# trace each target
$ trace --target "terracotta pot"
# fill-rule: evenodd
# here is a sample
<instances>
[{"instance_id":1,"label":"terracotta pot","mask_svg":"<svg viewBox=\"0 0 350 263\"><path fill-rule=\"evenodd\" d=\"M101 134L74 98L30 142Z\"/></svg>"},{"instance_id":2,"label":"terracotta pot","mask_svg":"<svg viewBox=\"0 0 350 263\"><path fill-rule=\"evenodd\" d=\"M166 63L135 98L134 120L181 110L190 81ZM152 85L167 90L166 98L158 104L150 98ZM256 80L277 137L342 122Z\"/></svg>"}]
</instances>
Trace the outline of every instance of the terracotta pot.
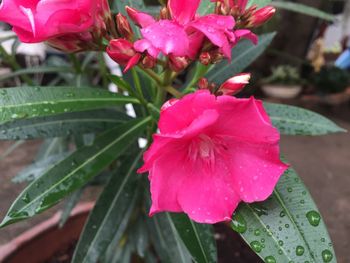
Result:
<instances>
[{"instance_id":1,"label":"terracotta pot","mask_svg":"<svg viewBox=\"0 0 350 263\"><path fill-rule=\"evenodd\" d=\"M268 85L268 84L262 86L262 89L265 94L266 95L272 98L281 99L291 99L295 98L301 93L302 89L302 87L298 85L288 86L282 85Z\"/></svg>"},{"instance_id":2,"label":"terracotta pot","mask_svg":"<svg viewBox=\"0 0 350 263\"><path fill-rule=\"evenodd\" d=\"M56 213L52 218L34 227L16 238L9 243L0 247L0 263L41 263L50 259L58 252L72 244L72 242L77 241L87 218L94 204L92 203L84 203L77 206L73 211L70 218L62 229L58 227L60 218L61 212Z\"/></svg>"}]
</instances>

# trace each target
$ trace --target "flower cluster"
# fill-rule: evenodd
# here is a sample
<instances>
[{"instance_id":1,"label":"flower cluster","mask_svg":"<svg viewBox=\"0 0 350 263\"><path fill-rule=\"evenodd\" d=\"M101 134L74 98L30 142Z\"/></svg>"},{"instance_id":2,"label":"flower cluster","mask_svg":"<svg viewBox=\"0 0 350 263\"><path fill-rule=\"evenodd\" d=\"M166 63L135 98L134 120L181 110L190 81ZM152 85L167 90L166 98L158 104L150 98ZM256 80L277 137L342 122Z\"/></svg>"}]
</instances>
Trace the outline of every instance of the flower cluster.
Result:
<instances>
[{"instance_id":1,"label":"flower cluster","mask_svg":"<svg viewBox=\"0 0 350 263\"><path fill-rule=\"evenodd\" d=\"M279 133L273 126L260 101L253 99L238 99L232 96L241 91L249 82L250 74L244 73L234 76L218 87L204 78L199 80L197 91L181 98L168 100L162 108L158 125L159 133L154 135L152 144L144 156L145 163L139 172L148 172L151 185L152 205L150 215L161 211L184 212L195 221L205 223L213 223L230 219L239 202L253 202L265 200L272 192L279 178L288 167L279 158ZM158 82L161 96L169 88L176 91L171 85L178 72L184 71L193 61L198 61L205 65L214 64L225 58L231 60L231 50L241 38L246 38L257 44L258 37L250 30L264 23L274 14L275 9L269 6L259 9L255 6L247 7L247 0L216 0L214 13L205 15L196 14L201 0L170 0L161 10L158 18L127 6L126 11L134 26L130 24L127 17L118 13L114 22L107 0L2 0L0 7L0 20L11 24L21 41L29 43L47 41L50 45L67 52L74 52L86 50L105 50L116 62L125 67L124 72L137 65L145 69L153 68L157 66L171 78ZM134 30L139 27L140 37ZM157 71L153 71L153 78Z\"/></svg>"}]
</instances>

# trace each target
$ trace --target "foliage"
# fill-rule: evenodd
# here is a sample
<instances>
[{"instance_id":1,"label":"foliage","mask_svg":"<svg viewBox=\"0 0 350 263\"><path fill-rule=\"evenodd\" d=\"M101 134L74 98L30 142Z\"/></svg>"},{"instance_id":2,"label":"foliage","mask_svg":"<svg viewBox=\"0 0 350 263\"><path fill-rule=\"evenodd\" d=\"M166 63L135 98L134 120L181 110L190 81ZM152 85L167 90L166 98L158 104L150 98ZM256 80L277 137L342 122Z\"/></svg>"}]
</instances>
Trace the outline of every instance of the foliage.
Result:
<instances>
[{"instance_id":1,"label":"foliage","mask_svg":"<svg viewBox=\"0 0 350 263\"><path fill-rule=\"evenodd\" d=\"M288 86L298 85L302 83L298 69L292 66L288 65L282 65L272 68L272 74L268 77L263 80L264 83L271 84L276 84Z\"/></svg>"},{"instance_id":2,"label":"foliage","mask_svg":"<svg viewBox=\"0 0 350 263\"><path fill-rule=\"evenodd\" d=\"M2 61L11 68L11 73L0 76L0 82L6 87L10 80L16 87L0 88L0 139L15 141L5 154L11 152L22 143L34 139L44 139L33 163L12 179L17 183L28 183L25 188L12 204L0 226L3 227L32 217L49 209L65 199L66 203L60 224L64 225L82 193L92 185L101 187L102 191L85 225L74 254L73 262L129 262L132 255L143 262L191 262L206 263L217 262L217 251L213 227L209 225L196 223L184 214L161 213L149 218L148 213L151 200L147 178L136 174L145 150L139 143L144 138L148 147L156 130L162 104L168 99L182 96L197 89L198 83L204 77L217 85L222 85L231 76L242 72L265 50L275 36L273 32L260 35L258 44L254 45L245 39L232 48L232 60L222 60L222 54L203 51L204 55L210 55L214 59L208 65L186 60L185 67L182 59L176 66L184 66L180 71L173 71L163 65L171 62L162 56L156 61L158 66L151 68L146 67L149 57L142 55L142 61L129 72L117 76L107 65L102 52L95 50L77 54L53 56L45 60L40 66L21 68L19 61L4 49L0 49ZM230 224L265 262L337 262L326 227L312 198L296 172L291 168L283 175L274 192L268 200L259 203L241 204L234 214ZM345 131L332 122L316 113L295 107L278 104L265 103L265 108L272 122L282 135L320 135ZM293 84L301 82L299 76L294 68L284 66L276 69L268 82ZM141 0L110 1L112 11L123 12L126 4L152 14L161 7L147 7ZM336 76L335 90L339 90L337 85L346 78L334 69L319 77L321 83L331 83L329 76ZM324 13L298 5L288 4L285 8L329 19ZM202 15L214 12L214 2L202 2L198 12ZM260 7L270 4L269 0L250 0L249 6L256 4ZM140 37L140 30L133 25L134 34ZM105 42L117 32L108 32ZM206 41L206 48L210 47L210 43ZM14 42L13 51L18 47Z\"/></svg>"}]
</instances>

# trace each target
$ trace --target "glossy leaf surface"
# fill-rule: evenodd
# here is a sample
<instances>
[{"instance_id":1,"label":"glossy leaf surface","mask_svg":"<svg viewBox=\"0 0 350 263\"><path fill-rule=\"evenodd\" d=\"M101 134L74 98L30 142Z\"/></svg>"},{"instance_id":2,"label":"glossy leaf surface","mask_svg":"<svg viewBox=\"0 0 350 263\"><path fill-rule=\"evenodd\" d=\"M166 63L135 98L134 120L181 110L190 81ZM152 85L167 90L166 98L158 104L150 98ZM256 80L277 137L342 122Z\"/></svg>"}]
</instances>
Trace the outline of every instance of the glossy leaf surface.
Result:
<instances>
[{"instance_id":1,"label":"glossy leaf surface","mask_svg":"<svg viewBox=\"0 0 350 263\"><path fill-rule=\"evenodd\" d=\"M70 112L74 112L90 110L127 104L128 103L137 103L137 100L133 98L110 92L93 88L85 88L55 87L51 88L47 87L27 87L25 88L12 88L2 89L0 92L0 123L29 118L50 116Z\"/></svg>"},{"instance_id":2,"label":"glossy leaf surface","mask_svg":"<svg viewBox=\"0 0 350 263\"><path fill-rule=\"evenodd\" d=\"M121 226L125 230L126 225L121 224L125 218L130 207L134 206L139 190L137 184L138 175L136 174L136 170L140 165L141 153L135 159L135 156L130 157L126 160L123 160L123 164L117 172L113 174L111 179L105 188L97 202L89 217L79 241L72 262L80 263L97 262L101 257L118 232L120 233L118 239L120 239L122 231L120 231Z\"/></svg>"},{"instance_id":3,"label":"glossy leaf surface","mask_svg":"<svg viewBox=\"0 0 350 263\"><path fill-rule=\"evenodd\" d=\"M335 124L335 123L328 119L314 112L304 109L297 107L280 104L268 103L264 103L264 106L273 123L275 127L277 127L282 134L291 135L322 135L339 132L343 132L346 131Z\"/></svg>"},{"instance_id":4,"label":"glossy leaf surface","mask_svg":"<svg viewBox=\"0 0 350 263\"><path fill-rule=\"evenodd\" d=\"M212 82L217 84L221 84L228 79L236 74L240 73L260 56L265 50L274 38L275 33L270 33L259 36L259 42L256 46L247 40L243 40L239 42L237 46L232 49L232 61L230 62L226 60L223 61L214 66L207 74L206 77Z\"/></svg>"},{"instance_id":5,"label":"glossy leaf surface","mask_svg":"<svg viewBox=\"0 0 350 263\"><path fill-rule=\"evenodd\" d=\"M150 118L135 120L122 125L108 131L96 139L92 146L86 146L82 147L62 161L57 164L36 180L31 183L19 196L12 205L0 226L4 226L33 216L46 210L56 204L63 198L86 184L92 178L97 175L121 155L140 134L145 128Z\"/></svg>"},{"instance_id":6,"label":"glossy leaf surface","mask_svg":"<svg viewBox=\"0 0 350 263\"><path fill-rule=\"evenodd\" d=\"M198 263L202 263L217 262L217 252L212 225L202 224L196 223L189 219L187 215L183 214L172 214L171 217L178 232L184 243L194 259Z\"/></svg>"},{"instance_id":7,"label":"glossy leaf surface","mask_svg":"<svg viewBox=\"0 0 350 263\"><path fill-rule=\"evenodd\" d=\"M329 262L336 262L334 251L325 225L319 212L315 204L303 183L294 170L289 169L281 178L273 194L267 201L253 204L241 204L233 217L232 224L232 228L239 233L251 247L264 261L269 263L284 262L308 262L312 263Z\"/></svg>"}]
</instances>

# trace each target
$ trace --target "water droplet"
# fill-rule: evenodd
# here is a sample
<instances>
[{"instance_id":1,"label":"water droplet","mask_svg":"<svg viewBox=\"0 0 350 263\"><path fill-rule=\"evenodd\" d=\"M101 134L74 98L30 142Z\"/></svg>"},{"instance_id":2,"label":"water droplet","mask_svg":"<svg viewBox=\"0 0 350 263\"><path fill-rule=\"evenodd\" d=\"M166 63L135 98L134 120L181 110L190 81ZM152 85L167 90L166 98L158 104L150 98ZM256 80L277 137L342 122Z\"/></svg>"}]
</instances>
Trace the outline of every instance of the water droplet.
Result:
<instances>
[{"instance_id":1,"label":"water droplet","mask_svg":"<svg viewBox=\"0 0 350 263\"><path fill-rule=\"evenodd\" d=\"M269 256L265 258L265 262L268 263L276 263L276 261L274 257L273 256Z\"/></svg>"},{"instance_id":2,"label":"water droplet","mask_svg":"<svg viewBox=\"0 0 350 263\"><path fill-rule=\"evenodd\" d=\"M289 193L293 192L293 189L290 187L288 187L287 190Z\"/></svg>"},{"instance_id":3,"label":"water droplet","mask_svg":"<svg viewBox=\"0 0 350 263\"><path fill-rule=\"evenodd\" d=\"M289 224L285 224L285 227L288 228L289 228Z\"/></svg>"},{"instance_id":4,"label":"water droplet","mask_svg":"<svg viewBox=\"0 0 350 263\"><path fill-rule=\"evenodd\" d=\"M28 193L27 193L22 197L22 201L26 203L29 203L31 201L30 197Z\"/></svg>"},{"instance_id":5,"label":"water droplet","mask_svg":"<svg viewBox=\"0 0 350 263\"><path fill-rule=\"evenodd\" d=\"M247 228L247 225L245 220L242 215L238 214L234 214L232 218L231 225L232 228L237 232L242 234L246 232Z\"/></svg>"},{"instance_id":6,"label":"water droplet","mask_svg":"<svg viewBox=\"0 0 350 263\"><path fill-rule=\"evenodd\" d=\"M69 92L64 95L69 98L70 98L75 96L76 95L72 92Z\"/></svg>"},{"instance_id":7,"label":"water droplet","mask_svg":"<svg viewBox=\"0 0 350 263\"><path fill-rule=\"evenodd\" d=\"M327 240L325 238L321 238L321 242L325 242Z\"/></svg>"},{"instance_id":8,"label":"water droplet","mask_svg":"<svg viewBox=\"0 0 350 263\"><path fill-rule=\"evenodd\" d=\"M322 257L323 261L327 263L328 262L329 262L333 259L333 255L330 250L326 249L327 250L323 250L322 253Z\"/></svg>"},{"instance_id":9,"label":"water droplet","mask_svg":"<svg viewBox=\"0 0 350 263\"><path fill-rule=\"evenodd\" d=\"M255 237L256 236L259 236L260 234L260 230L258 229L257 228L254 232Z\"/></svg>"},{"instance_id":10,"label":"water droplet","mask_svg":"<svg viewBox=\"0 0 350 263\"><path fill-rule=\"evenodd\" d=\"M280 213L280 217L284 217L286 215L284 211L281 211Z\"/></svg>"},{"instance_id":11,"label":"water droplet","mask_svg":"<svg viewBox=\"0 0 350 263\"><path fill-rule=\"evenodd\" d=\"M250 245L253 250L258 253L261 252L262 248L262 247L259 241L254 241L250 243Z\"/></svg>"},{"instance_id":12,"label":"water droplet","mask_svg":"<svg viewBox=\"0 0 350 263\"><path fill-rule=\"evenodd\" d=\"M305 250L303 246L297 246L296 249L296 255L298 256L302 256L303 255Z\"/></svg>"},{"instance_id":13,"label":"water droplet","mask_svg":"<svg viewBox=\"0 0 350 263\"><path fill-rule=\"evenodd\" d=\"M317 226L318 226L321 220L321 217L319 213L315 211L309 211L306 215L306 216L308 220L311 225L316 227Z\"/></svg>"},{"instance_id":14,"label":"water droplet","mask_svg":"<svg viewBox=\"0 0 350 263\"><path fill-rule=\"evenodd\" d=\"M280 246L284 246L282 245L284 244L282 240L279 240L278 243Z\"/></svg>"},{"instance_id":15,"label":"water droplet","mask_svg":"<svg viewBox=\"0 0 350 263\"><path fill-rule=\"evenodd\" d=\"M11 115L11 118L15 120L18 119L22 119L28 116L27 115L26 113L15 113Z\"/></svg>"}]
</instances>

